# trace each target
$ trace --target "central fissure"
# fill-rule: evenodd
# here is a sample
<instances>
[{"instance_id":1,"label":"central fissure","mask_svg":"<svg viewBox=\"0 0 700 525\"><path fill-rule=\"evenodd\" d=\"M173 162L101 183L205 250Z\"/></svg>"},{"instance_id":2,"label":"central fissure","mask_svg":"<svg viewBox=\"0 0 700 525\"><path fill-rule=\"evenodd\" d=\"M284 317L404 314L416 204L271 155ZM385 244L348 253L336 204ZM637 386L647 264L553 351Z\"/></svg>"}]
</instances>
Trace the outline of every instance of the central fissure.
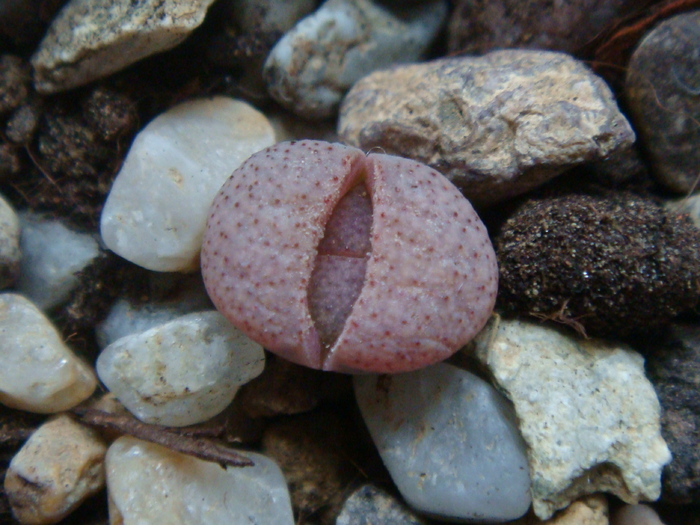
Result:
<instances>
[{"instance_id":1,"label":"central fissure","mask_svg":"<svg viewBox=\"0 0 700 525\"><path fill-rule=\"evenodd\" d=\"M364 284L366 268L371 249L372 203L366 184L362 180L341 198L328 221L324 235L319 245L308 289L309 310L319 336L322 347L326 353L334 344L341 333Z\"/></svg>"}]
</instances>

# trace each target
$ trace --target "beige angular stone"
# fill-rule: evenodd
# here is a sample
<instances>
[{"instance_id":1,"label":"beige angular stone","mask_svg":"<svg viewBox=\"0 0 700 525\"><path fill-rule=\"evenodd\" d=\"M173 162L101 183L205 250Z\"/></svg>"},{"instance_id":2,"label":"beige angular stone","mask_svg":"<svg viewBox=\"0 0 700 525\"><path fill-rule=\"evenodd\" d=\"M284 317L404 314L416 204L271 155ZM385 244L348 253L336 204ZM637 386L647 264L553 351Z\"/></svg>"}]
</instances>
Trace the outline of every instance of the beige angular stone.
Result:
<instances>
[{"instance_id":1,"label":"beige angular stone","mask_svg":"<svg viewBox=\"0 0 700 525\"><path fill-rule=\"evenodd\" d=\"M31 62L34 69L35 88L42 93L53 93L82 85L120 70L145 57L174 47L180 43L203 21L208 8L215 0L144 0L136 2L129 0L70 0L54 19Z\"/></svg>"},{"instance_id":2,"label":"beige angular stone","mask_svg":"<svg viewBox=\"0 0 700 525\"><path fill-rule=\"evenodd\" d=\"M523 437L527 443L535 514L541 519L548 519L555 512L579 497L596 492L611 492L627 503L657 499L661 491L661 470L671 459L670 452L660 433L660 405L654 389L645 376L643 357L627 347L593 339L585 340L572 337L552 328L529 322L500 320L496 316L473 342L476 357L489 369L497 385L514 404Z\"/></svg>"},{"instance_id":3,"label":"beige angular stone","mask_svg":"<svg viewBox=\"0 0 700 525\"><path fill-rule=\"evenodd\" d=\"M340 107L339 134L343 142L367 151L375 147L386 153L410 158L427 164L445 175L460 188L472 203L481 206L504 200L532 189L577 164L602 158L633 143L635 137L630 125L617 108L614 97L604 81L595 75L582 63L563 53L522 50L503 50L477 57L463 56L398 67L373 73L358 81L347 94Z\"/></svg>"},{"instance_id":4,"label":"beige angular stone","mask_svg":"<svg viewBox=\"0 0 700 525\"><path fill-rule=\"evenodd\" d=\"M8 202L0 195L0 288L4 288L14 283L19 274L20 262L20 247L19 243L20 233L20 225L19 218L14 210Z\"/></svg>"},{"instance_id":5,"label":"beige angular stone","mask_svg":"<svg viewBox=\"0 0 700 525\"><path fill-rule=\"evenodd\" d=\"M104 458L106 451L105 444L96 432L76 422L68 416L63 415L55 418L42 425L29 439L11 461L4 483L5 490L15 517L24 524L46 524L58 522L79 506L86 498L100 490L104 485Z\"/></svg>"},{"instance_id":6,"label":"beige angular stone","mask_svg":"<svg viewBox=\"0 0 700 525\"><path fill-rule=\"evenodd\" d=\"M97 382L94 372L65 345L61 336L48 319L29 300L18 294L6 293L0 295L0 402L12 408L40 413L52 413L70 409L89 397L95 389Z\"/></svg>"}]
</instances>

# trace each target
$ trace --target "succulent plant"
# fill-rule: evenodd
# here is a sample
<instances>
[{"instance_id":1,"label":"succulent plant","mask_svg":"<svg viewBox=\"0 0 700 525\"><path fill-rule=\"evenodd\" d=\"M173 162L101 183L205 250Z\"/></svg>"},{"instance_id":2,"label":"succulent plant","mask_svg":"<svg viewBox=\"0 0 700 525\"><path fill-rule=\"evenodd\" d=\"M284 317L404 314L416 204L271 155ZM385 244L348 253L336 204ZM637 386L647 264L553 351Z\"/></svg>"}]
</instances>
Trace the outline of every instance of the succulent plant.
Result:
<instances>
[{"instance_id":1,"label":"succulent plant","mask_svg":"<svg viewBox=\"0 0 700 525\"><path fill-rule=\"evenodd\" d=\"M205 233L201 261L206 288L218 309L239 329L271 351L291 361L315 368L334 371L391 373L417 369L447 358L473 337L485 323L493 309L497 288L497 264L487 231L470 204L448 180L433 169L410 160L381 154L364 154L360 149L319 141L279 143L250 157L229 177L212 204Z\"/></svg>"}]
</instances>

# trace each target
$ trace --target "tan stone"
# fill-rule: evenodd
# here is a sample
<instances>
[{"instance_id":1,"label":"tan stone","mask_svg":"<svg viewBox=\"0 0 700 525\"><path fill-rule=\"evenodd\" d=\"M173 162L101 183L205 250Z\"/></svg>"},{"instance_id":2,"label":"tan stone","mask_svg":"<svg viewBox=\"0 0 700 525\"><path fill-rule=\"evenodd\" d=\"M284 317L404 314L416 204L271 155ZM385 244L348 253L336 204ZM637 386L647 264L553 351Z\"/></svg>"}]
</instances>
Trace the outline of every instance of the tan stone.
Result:
<instances>
[{"instance_id":1,"label":"tan stone","mask_svg":"<svg viewBox=\"0 0 700 525\"><path fill-rule=\"evenodd\" d=\"M4 487L15 517L24 524L48 524L58 522L75 509L88 497L104 487L104 460L106 446L96 432L76 422L68 416L61 415L42 425L30 438L11 461L4 483Z\"/></svg>"},{"instance_id":2,"label":"tan stone","mask_svg":"<svg viewBox=\"0 0 700 525\"><path fill-rule=\"evenodd\" d=\"M563 53L522 50L504 50L478 57L464 56L393 68L373 73L358 81L347 94L340 108L339 135L345 143L367 151L373 148L395 155L411 158L429 165L450 178L476 206L494 203L528 191L577 164L603 158L634 141L634 134L628 122L618 109L610 89L582 63Z\"/></svg>"}]
</instances>

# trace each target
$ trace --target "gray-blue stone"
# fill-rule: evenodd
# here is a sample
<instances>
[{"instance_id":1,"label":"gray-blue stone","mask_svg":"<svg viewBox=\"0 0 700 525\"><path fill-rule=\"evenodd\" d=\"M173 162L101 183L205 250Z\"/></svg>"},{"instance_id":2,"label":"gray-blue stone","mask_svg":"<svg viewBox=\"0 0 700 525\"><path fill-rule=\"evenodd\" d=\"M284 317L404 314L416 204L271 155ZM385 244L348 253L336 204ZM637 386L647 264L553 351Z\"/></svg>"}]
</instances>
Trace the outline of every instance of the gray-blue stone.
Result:
<instances>
[{"instance_id":1,"label":"gray-blue stone","mask_svg":"<svg viewBox=\"0 0 700 525\"><path fill-rule=\"evenodd\" d=\"M364 419L381 456L401 494L412 507L428 515L456 521L486 520L507 521L521 517L530 507L530 481L524 441L519 433L511 406L494 388L476 376L451 365L441 363L415 372L381 376L356 376L354 380L356 397Z\"/></svg>"}]
</instances>

